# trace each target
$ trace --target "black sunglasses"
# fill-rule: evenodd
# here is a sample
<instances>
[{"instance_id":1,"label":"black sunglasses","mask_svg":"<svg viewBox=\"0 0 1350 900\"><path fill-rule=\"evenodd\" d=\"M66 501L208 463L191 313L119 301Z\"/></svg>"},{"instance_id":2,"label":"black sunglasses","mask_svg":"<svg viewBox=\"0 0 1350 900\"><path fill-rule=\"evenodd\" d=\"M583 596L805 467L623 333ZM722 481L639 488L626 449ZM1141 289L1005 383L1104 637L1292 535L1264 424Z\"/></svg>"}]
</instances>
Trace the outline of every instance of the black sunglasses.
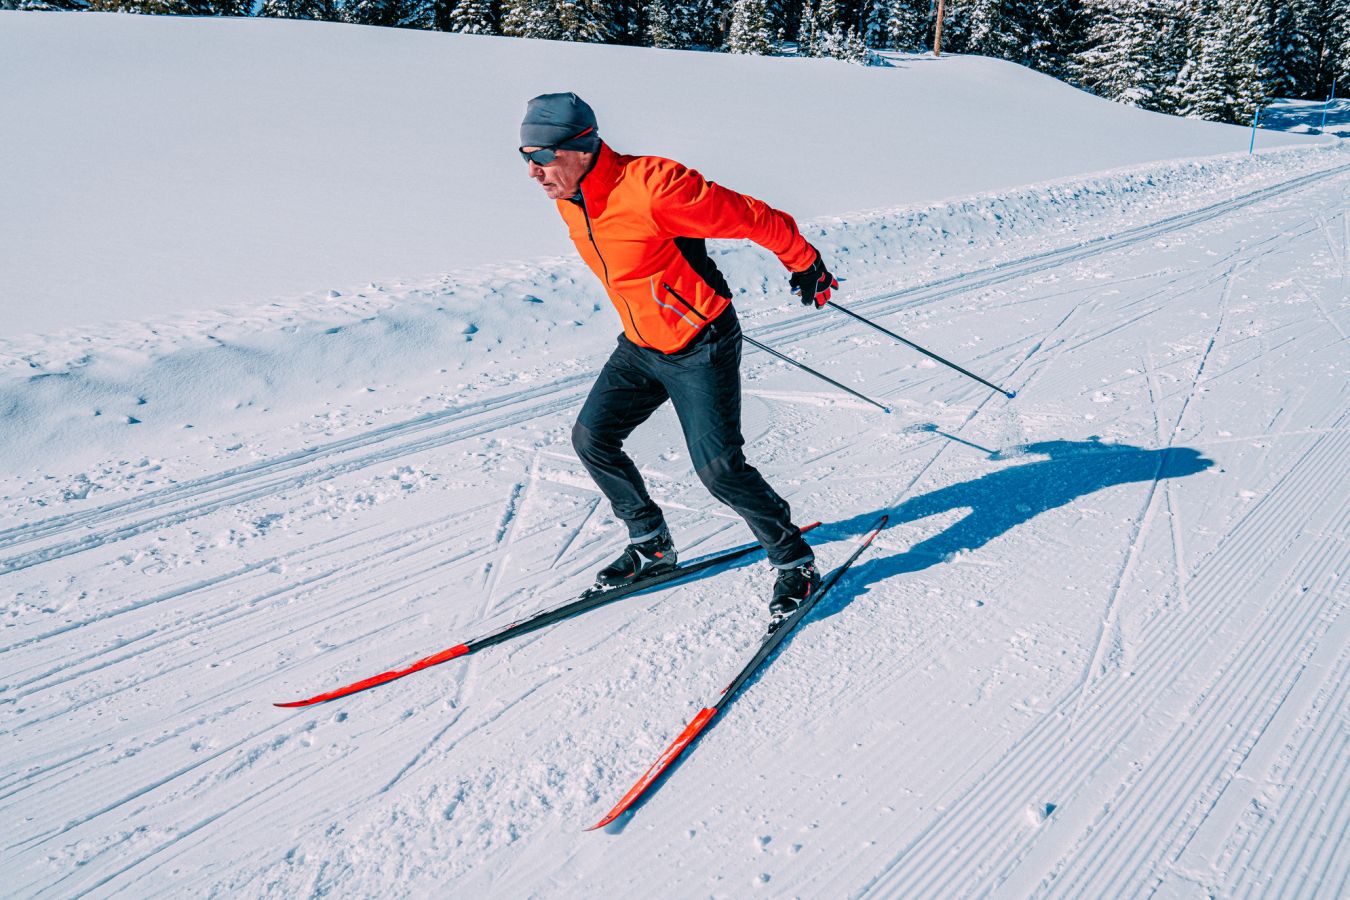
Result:
<instances>
[{"instance_id":1,"label":"black sunglasses","mask_svg":"<svg viewBox=\"0 0 1350 900\"><path fill-rule=\"evenodd\" d=\"M557 148L550 147L527 151L522 147L519 151L523 159L528 163L532 162L541 166L546 166L554 162L557 156Z\"/></svg>"},{"instance_id":2,"label":"black sunglasses","mask_svg":"<svg viewBox=\"0 0 1350 900\"><path fill-rule=\"evenodd\" d=\"M588 127L582 131L564 140L558 145L527 151L522 147L518 149L522 157L527 163L532 162L541 166L549 165L557 159L557 151L560 145L576 139L590 133L594 128Z\"/></svg>"}]
</instances>

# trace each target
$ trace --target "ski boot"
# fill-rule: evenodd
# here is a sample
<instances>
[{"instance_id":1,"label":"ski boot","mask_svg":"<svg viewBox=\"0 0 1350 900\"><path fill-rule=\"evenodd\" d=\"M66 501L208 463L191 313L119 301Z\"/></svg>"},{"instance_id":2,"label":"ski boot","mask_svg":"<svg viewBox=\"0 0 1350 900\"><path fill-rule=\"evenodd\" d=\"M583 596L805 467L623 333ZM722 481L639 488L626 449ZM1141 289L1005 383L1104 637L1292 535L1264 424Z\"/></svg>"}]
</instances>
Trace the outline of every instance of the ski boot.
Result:
<instances>
[{"instance_id":1,"label":"ski boot","mask_svg":"<svg viewBox=\"0 0 1350 900\"><path fill-rule=\"evenodd\" d=\"M797 610L801 603L819 587L821 579L812 561L795 567L779 570L770 605L771 620L769 628L770 634Z\"/></svg>"},{"instance_id":2,"label":"ski boot","mask_svg":"<svg viewBox=\"0 0 1350 900\"><path fill-rule=\"evenodd\" d=\"M670 571L677 566L677 555L669 530L663 527L657 534L642 542L629 544L621 556L597 574L595 588L601 590L622 586Z\"/></svg>"}]
</instances>

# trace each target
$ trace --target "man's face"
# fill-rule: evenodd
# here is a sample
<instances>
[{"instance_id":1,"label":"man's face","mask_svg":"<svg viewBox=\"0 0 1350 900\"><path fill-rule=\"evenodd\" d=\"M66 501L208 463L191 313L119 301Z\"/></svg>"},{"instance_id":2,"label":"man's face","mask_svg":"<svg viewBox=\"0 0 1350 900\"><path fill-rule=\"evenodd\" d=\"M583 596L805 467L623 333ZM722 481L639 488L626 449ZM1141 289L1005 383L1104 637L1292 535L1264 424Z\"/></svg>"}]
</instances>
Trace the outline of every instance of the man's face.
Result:
<instances>
[{"instance_id":1,"label":"man's face","mask_svg":"<svg viewBox=\"0 0 1350 900\"><path fill-rule=\"evenodd\" d=\"M529 176L540 184L549 198L554 200L567 199L576 195L582 178L588 170L594 153L571 150L557 150L555 159L547 165L540 165L532 161L527 162ZM523 150L530 151L541 148L524 146Z\"/></svg>"}]
</instances>

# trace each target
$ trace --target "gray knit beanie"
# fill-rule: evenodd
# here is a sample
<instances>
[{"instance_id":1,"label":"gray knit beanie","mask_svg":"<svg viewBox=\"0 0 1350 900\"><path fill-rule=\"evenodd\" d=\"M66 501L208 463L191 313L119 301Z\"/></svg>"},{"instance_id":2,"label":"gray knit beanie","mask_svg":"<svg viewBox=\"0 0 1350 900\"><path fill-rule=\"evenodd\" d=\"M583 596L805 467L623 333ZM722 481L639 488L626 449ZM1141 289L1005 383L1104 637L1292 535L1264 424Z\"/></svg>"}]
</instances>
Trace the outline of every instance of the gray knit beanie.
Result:
<instances>
[{"instance_id":1,"label":"gray knit beanie","mask_svg":"<svg viewBox=\"0 0 1350 900\"><path fill-rule=\"evenodd\" d=\"M595 114L586 102L572 92L540 95L528 101L520 132L520 146L546 147L593 152L599 148L600 142Z\"/></svg>"}]
</instances>

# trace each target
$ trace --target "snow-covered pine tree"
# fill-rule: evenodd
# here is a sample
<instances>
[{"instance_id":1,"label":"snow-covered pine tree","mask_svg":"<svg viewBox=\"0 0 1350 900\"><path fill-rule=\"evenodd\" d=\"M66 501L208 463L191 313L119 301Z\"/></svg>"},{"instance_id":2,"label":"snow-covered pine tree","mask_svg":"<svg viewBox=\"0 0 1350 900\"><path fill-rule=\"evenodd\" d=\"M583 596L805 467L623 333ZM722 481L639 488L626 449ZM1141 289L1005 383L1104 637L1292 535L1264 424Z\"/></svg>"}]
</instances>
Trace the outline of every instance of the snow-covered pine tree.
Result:
<instances>
[{"instance_id":1,"label":"snow-covered pine tree","mask_svg":"<svg viewBox=\"0 0 1350 900\"><path fill-rule=\"evenodd\" d=\"M1334 62L1339 55L1338 65L1334 64L1326 67L1337 75L1338 93L1342 96L1350 96L1350 8L1342 7L1340 18L1340 25L1341 39L1338 47L1334 44L1330 45L1328 55Z\"/></svg>"},{"instance_id":2,"label":"snow-covered pine tree","mask_svg":"<svg viewBox=\"0 0 1350 900\"><path fill-rule=\"evenodd\" d=\"M805 0L802 8L798 36L798 51L802 56L843 58L846 35L841 4L836 0Z\"/></svg>"},{"instance_id":3,"label":"snow-covered pine tree","mask_svg":"<svg viewBox=\"0 0 1350 900\"><path fill-rule=\"evenodd\" d=\"M1197 17L1189 37L1189 56L1178 85L1181 114L1194 117L1240 124L1249 122L1257 109L1267 101L1269 72L1265 67L1267 54L1264 24L1269 18L1267 0L1202 0L1195 11Z\"/></svg>"},{"instance_id":4,"label":"snow-covered pine tree","mask_svg":"<svg viewBox=\"0 0 1350 900\"><path fill-rule=\"evenodd\" d=\"M649 45L658 48L677 49L684 46L674 32L667 0L651 0L645 8L646 18L645 36Z\"/></svg>"},{"instance_id":5,"label":"snow-covered pine tree","mask_svg":"<svg viewBox=\"0 0 1350 900\"><path fill-rule=\"evenodd\" d=\"M343 0L264 0L261 10L262 16L322 21L344 21L345 13Z\"/></svg>"},{"instance_id":6,"label":"snow-covered pine tree","mask_svg":"<svg viewBox=\"0 0 1350 900\"><path fill-rule=\"evenodd\" d=\"M876 60L876 56L866 45L859 30L855 26L850 26L843 41L839 58L845 61L860 65L872 65Z\"/></svg>"},{"instance_id":7,"label":"snow-covered pine tree","mask_svg":"<svg viewBox=\"0 0 1350 900\"><path fill-rule=\"evenodd\" d=\"M1080 0L969 0L957 7L964 30L962 51L1005 59L1059 77L1066 75L1068 59L1079 49L1081 29ZM944 25L944 44L949 30Z\"/></svg>"},{"instance_id":8,"label":"snow-covered pine tree","mask_svg":"<svg viewBox=\"0 0 1350 900\"><path fill-rule=\"evenodd\" d=\"M0 10L43 11L82 11L90 9L90 0L0 0Z\"/></svg>"},{"instance_id":9,"label":"snow-covered pine tree","mask_svg":"<svg viewBox=\"0 0 1350 900\"><path fill-rule=\"evenodd\" d=\"M768 55L772 52L774 44L774 33L769 18L768 0L734 0L731 9L731 23L726 42L726 48L730 53Z\"/></svg>"},{"instance_id":10,"label":"snow-covered pine tree","mask_svg":"<svg viewBox=\"0 0 1350 900\"><path fill-rule=\"evenodd\" d=\"M559 39L561 32L558 7L550 0L502 0L502 14L501 25L502 35L540 39Z\"/></svg>"},{"instance_id":11,"label":"snow-covered pine tree","mask_svg":"<svg viewBox=\"0 0 1350 900\"><path fill-rule=\"evenodd\" d=\"M253 4L248 0L89 0L88 9L96 11L113 11L154 15L227 16L246 16L251 14Z\"/></svg>"},{"instance_id":12,"label":"snow-covered pine tree","mask_svg":"<svg viewBox=\"0 0 1350 900\"><path fill-rule=\"evenodd\" d=\"M803 4L801 9L797 34L797 41L798 53L803 56L813 56L817 38L816 15L812 0L803 0Z\"/></svg>"},{"instance_id":13,"label":"snow-covered pine tree","mask_svg":"<svg viewBox=\"0 0 1350 900\"><path fill-rule=\"evenodd\" d=\"M443 31L474 34L497 34L492 0L437 0L436 28Z\"/></svg>"},{"instance_id":14,"label":"snow-covered pine tree","mask_svg":"<svg viewBox=\"0 0 1350 900\"><path fill-rule=\"evenodd\" d=\"M691 48L707 42L704 29L700 27L700 10L698 5L690 0L649 0L645 9L646 16L645 31L646 43L656 47L679 49Z\"/></svg>"},{"instance_id":15,"label":"snow-covered pine tree","mask_svg":"<svg viewBox=\"0 0 1350 900\"><path fill-rule=\"evenodd\" d=\"M1312 66L1312 52L1308 37L1303 28L1303 7L1309 5L1303 0L1285 0L1272 4L1270 11L1271 18L1266 24L1266 32L1268 40L1266 65L1271 75L1271 89L1276 96L1293 97L1303 97L1311 85L1305 84L1303 76Z\"/></svg>"},{"instance_id":16,"label":"snow-covered pine tree","mask_svg":"<svg viewBox=\"0 0 1350 900\"><path fill-rule=\"evenodd\" d=\"M971 0L966 5L968 34L967 32L966 52L1003 59L1015 58L1017 49L1025 43L1026 38L1022 31L1022 23L1004 7L1010 5L1000 0Z\"/></svg>"},{"instance_id":17,"label":"snow-covered pine tree","mask_svg":"<svg viewBox=\"0 0 1350 900\"><path fill-rule=\"evenodd\" d=\"M344 10L345 21L355 24L389 27L429 27L431 8L416 0L347 0Z\"/></svg>"},{"instance_id":18,"label":"snow-covered pine tree","mask_svg":"<svg viewBox=\"0 0 1350 900\"><path fill-rule=\"evenodd\" d=\"M1346 14L1347 21L1342 41L1339 48L1339 67L1334 70L1337 75L1336 85L1346 85L1338 90L1346 92L1340 96L1350 95L1350 13Z\"/></svg>"},{"instance_id":19,"label":"snow-covered pine tree","mask_svg":"<svg viewBox=\"0 0 1350 900\"><path fill-rule=\"evenodd\" d=\"M578 42L605 43L614 31L613 16L606 0L555 0L557 7L557 15L559 39Z\"/></svg>"},{"instance_id":20,"label":"snow-covered pine tree","mask_svg":"<svg viewBox=\"0 0 1350 900\"><path fill-rule=\"evenodd\" d=\"M929 24L931 0L872 0L865 9L863 39L870 48L917 52L924 47Z\"/></svg>"},{"instance_id":21,"label":"snow-covered pine tree","mask_svg":"<svg viewBox=\"0 0 1350 900\"><path fill-rule=\"evenodd\" d=\"M1184 36L1173 0L1087 0L1083 7L1088 24L1083 47L1069 62L1069 72L1075 82L1102 97L1153 110L1167 110L1174 102L1172 89L1185 52Z\"/></svg>"},{"instance_id":22,"label":"snow-covered pine tree","mask_svg":"<svg viewBox=\"0 0 1350 900\"><path fill-rule=\"evenodd\" d=\"M1016 61L1057 78L1066 78L1070 61L1083 44L1084 17L1082 13L1082 0L1044 0L1026 7L1027 15L1025 30L1027 42L1021 49L1021 58Z\"/></svg>"},{"instance_id":23,"label":"snow-covered pine tree","mask_svg":"<svg viewBox=\"0 0 1350 900\"><path fill-rule=\"evenodd\" d=\"M1298 77L1302 91L1297 96L1318 99L1326 99L1336 74L1340 72L1340 82L1343 86L1347 77L1345 67L1350 59L1350 5L1341 0L1298 0L1296 5L1299 15L1299 30L1308 43L1309 56Z\"/></svg>"}]
</instances>

